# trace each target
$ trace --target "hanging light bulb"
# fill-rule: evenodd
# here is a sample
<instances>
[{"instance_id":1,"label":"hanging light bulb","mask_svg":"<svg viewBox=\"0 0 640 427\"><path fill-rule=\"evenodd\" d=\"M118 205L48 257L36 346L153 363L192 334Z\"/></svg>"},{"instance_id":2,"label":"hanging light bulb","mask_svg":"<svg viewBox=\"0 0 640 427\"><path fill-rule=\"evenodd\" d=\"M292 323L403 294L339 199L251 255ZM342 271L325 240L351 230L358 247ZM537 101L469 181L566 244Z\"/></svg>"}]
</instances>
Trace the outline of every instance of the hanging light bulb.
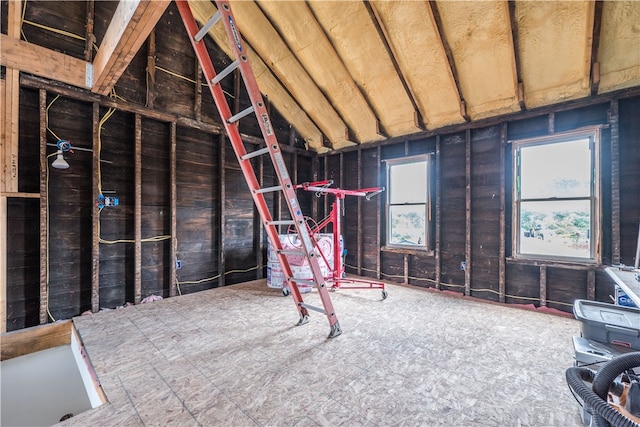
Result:
<instances>
[{"instance_id":1,"label":"hanging light bulb","mask_svg":"<svg viewBox=\"0 0 640 427\"><path fill-rule=\"evenodd\" d=\"M58 169L68 169L69 165L65 159L64 159L62 150L58 150L56 159L52 162L52 167Z\"/></svg>"}]
</instances>

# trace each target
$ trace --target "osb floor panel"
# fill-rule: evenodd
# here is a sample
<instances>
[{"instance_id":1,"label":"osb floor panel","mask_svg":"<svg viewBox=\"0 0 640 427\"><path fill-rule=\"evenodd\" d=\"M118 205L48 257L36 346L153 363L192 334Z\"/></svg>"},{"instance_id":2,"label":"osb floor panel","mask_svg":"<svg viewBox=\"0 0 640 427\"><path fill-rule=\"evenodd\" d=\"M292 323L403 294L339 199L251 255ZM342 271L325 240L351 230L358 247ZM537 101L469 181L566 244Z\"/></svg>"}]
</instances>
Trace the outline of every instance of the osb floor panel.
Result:
<instances>
[{"instance_id":1,"label":"osb floor panel","mask_svg":"<svg viewBox=\"0 0 640 427\"><path fill-rule=\"evenodd\" d=\"M575 319L453 297L444 293L388 284L389 298L383 301L379 290L342 290L331 294L343 331L342 336L328 340L329 325L324 315L312 311L310 324L294 327L298 317L293 302L261 281L255 281L73 319L110 403L68 419L63 425L282 426L344 425L353 426L425 425L474 426L581 426L579 408L565 382L565 369L573 364L572 335L579 334L579 323ZM303 295L306 302L321 306L316 291Z\"/></svg>"}]
</instances>

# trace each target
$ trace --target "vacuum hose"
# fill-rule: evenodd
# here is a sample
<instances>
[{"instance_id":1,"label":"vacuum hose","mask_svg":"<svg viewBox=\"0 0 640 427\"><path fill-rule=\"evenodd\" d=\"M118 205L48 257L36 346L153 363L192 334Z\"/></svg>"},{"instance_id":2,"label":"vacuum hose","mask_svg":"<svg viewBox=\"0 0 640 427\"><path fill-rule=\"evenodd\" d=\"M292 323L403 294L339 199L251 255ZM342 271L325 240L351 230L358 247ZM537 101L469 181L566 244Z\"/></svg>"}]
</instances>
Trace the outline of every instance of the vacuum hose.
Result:
<instances>
[{"instance_id":1,"label":"vacuum hose","mask_svg":"<svg viewBox=\"0 0 640 427\"><path fill-rule=\"evenodd\" d=\"M572 367L566 370L566 379L569 386L584 402L589 407L594 411L592 421L593 427L640 427L640 425L627 417L615 409L607 403L607 396L610 386L617 376L629 369L640 366L640 352L633 352L615 358L605 364L595 375L590 369L582 367ZM592 390L585 383L585 381L592 383Z\"/></svg>"}]
</instances>

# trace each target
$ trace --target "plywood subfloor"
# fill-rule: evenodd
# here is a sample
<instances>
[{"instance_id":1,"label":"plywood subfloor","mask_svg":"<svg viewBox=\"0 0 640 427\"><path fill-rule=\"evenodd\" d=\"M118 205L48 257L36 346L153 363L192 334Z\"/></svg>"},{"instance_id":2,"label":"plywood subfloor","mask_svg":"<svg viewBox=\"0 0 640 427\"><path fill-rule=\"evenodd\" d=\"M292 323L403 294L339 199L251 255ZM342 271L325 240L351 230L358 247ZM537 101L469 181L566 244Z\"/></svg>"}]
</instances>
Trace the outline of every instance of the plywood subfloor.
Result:
<instances>
[{"instance_id":1,"label":"plywood subfloor","mask_svg":"<svg viewBox=\"0 0 640 427\"><path fill-rule=\"evenodd\" d=\"M340 291L331 295L344 333L335 339L326 339L329 329L325 316L313 311L310 323L296 328L297 313L291 300L259 280L74 319L110 403L71 418L64 425L297 426L329 425L522 426L580 426L579 408L566 386L564 372L573 362L572 335L579 334L579 323L574 319L458 298L439 292L389 284L389 299L381 301L379 290ZM303 295L308 303L320 305L316 293Z\"/></svg>"}]
</instances>

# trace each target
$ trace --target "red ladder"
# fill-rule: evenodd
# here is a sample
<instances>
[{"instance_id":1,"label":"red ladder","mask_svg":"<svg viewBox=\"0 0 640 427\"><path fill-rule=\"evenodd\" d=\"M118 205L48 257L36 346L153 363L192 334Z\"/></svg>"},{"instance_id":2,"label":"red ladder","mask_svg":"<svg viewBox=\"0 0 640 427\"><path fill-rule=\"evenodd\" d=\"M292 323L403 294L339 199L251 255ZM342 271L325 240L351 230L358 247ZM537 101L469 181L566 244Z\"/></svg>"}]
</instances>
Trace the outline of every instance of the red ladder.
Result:
<instances>
[{"instance_id":1,"label":"red ladder","mask_svg":"<svg viewBox=\"0 0 640 427\"><path fill-rule=\"evenodd\" d=\"M264 102L248 59L245 44L241 37L228 1L215 1L217 11L202 28L199 28L187 1L176 0L177 6L217 107L260 216L272 246L276 251L278 259L286 278L290 292L294 300L300 317L298 326L308 322L309 310L317 311L326 315L330 325L329 339L335 337L342 333L319 263L319 257L315 249L314 241L309 234L291 179L288 172ZM222 21L235 58L234 62L218 74L215 70L203 39L208 32L218 21ZM251 101L251 106L233 116L220 84L221 80L232 73L235 69L239 69ZM252 113L256 115L265 143L265 147L248 153L243 144L236 122ZM268 153L279 181L277 186L261 188L251 162L252 158ZM292 219L284 221L274 221L263 194L282 190ZM283 250L276 225L294 225L302 243L301 252L291 253ZM294 277L286 255L304 255L312 272L312 279L303 279ZM298 284L316 285L324 308L312 306L303 301Z\"/></svg>"}]
</instances>

